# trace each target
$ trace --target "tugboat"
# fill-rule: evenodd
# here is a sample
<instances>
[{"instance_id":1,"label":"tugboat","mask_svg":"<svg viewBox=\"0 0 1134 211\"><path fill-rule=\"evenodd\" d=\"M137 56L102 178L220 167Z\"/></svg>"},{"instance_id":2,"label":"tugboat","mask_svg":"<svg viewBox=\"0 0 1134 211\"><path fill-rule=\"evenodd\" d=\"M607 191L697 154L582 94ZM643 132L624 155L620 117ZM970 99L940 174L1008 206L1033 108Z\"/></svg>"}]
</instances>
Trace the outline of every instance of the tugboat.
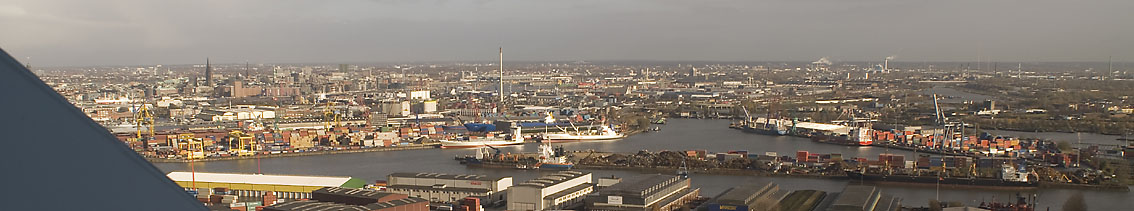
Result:
<instances>
[{"instance_id":1,"label":"tugboat","mask_svg":"<svg viewBox=\"0 0 1134 211\"><path fill-rule=\"evenodd\" d=\"M568 161L564 151L562 147L555 148L549 144L541 144L539 148L539 154L540 162L534 166L539 169L556 170L568 170L572 168L573 164Z\"/></svg>"}]
</instances>

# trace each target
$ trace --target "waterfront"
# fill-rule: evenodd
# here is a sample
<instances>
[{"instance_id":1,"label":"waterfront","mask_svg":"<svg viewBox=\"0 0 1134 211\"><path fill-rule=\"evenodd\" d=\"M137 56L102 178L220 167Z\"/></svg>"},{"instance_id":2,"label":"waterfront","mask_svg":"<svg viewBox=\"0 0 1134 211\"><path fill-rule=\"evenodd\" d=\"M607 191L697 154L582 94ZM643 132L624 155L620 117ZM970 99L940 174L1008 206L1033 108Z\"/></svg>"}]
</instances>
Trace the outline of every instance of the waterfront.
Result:
<instances>
[{"instance_id":1,"label":"waterfront","mask_svg":"<svg viewBox=\"0 0 1134 211\"><path fill-rule=\"evenodd\" d=\"M255 159L193 163L197 171L254 173L261 169L267 174L350 176L370 181L384 180L386 175L396 172L431 172L465 174L511 175L518 182L538 177L541 172L534 170L523 170L468 168L452 160L454 156L474 153L476 149L427 149L273 158ZM671 119L667 125L660 125L661 131L635 135L622 140L558 144L568 150L593 150L608 152L635 152L643 149L652 151L701 149L717 152L732 150L747 150L753 153L776 152L782 155L790 155L799 150L805 150L816 153L841 153L846 157L876 158L879 153L892 153L913 156L913 152L875 147L858 147L816 143L804 138L766 136L746 133L728 128L729 120L691 119ZM827 191L839 191L849 181L823 179L693 174L693 184L703 189L703 195L712 196L732 186L758 181L774 181L787 190L813 189ZM1057 209L1073 193L1082 191L1091 209L1118 210L1122 207L1134 206L1134 195L1129 192L1053 189L1040 189L1020 192L1027 194L1038 194L1042 207L1049 206ZM942 187L940 192L942 200L963 201L972 205L995 198L1002 201L1018 192L1013 190L972 190L961 188ZM937 192L933 185L879 184L884 192L906 198L905 204L924 207L929 199L936 198ZM165 172L190 170L187 163L159 163L154 164ZM501 147L504 152L535 152L537 144ZM614 175L622 177L637 175L636 171L593 171L596 177Z\"/></svg>"}]
</instances>

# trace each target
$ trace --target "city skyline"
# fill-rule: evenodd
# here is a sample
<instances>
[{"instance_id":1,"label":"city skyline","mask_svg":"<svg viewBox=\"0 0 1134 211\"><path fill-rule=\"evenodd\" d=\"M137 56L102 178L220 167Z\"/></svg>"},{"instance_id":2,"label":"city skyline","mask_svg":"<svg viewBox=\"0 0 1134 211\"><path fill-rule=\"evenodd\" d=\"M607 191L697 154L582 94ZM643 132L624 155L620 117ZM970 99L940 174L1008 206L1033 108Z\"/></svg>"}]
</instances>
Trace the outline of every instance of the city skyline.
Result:
<instances>
[{"instance_id":1,"label":"city skyline","mask_svg":"<svg viewBox=\"0 0 1134 211\"><path fill-rule=\"evenodd\" d=\"M1124 1L1068 2L1048 1L957 2L908 2L883 0L848 3L839 1L799 1L694 3L675 1L592 1L550 2L508 1L352 1L329 4L318 2L215 1L162 3L126 0L96 3L77 1L21 1L0 4L0 21L10 29L0 33L0 45L23 62L43 66L84 66L150 64L195 64L207 57L220 61L264 63L350 63L491 61L498 46L510 49L509 61L811 61L825 56L837 61L872 61L895 55L898 61L961 62L992 61L1047 62L1085 61L1104 62L1112 58L1116 62L1134 61L1134 39L1133 14L1121 11L1134 3Z\"/></svg>"}]
</instances>

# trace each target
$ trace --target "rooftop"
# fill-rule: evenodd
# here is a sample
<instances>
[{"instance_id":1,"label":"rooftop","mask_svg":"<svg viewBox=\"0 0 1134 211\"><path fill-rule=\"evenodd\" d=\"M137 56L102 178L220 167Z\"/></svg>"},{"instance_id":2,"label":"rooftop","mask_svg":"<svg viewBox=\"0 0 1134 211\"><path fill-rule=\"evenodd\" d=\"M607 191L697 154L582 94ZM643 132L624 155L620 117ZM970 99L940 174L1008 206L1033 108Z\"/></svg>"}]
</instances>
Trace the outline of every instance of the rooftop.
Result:
<instances>
[{"instance_id":1,"label":"rooftop","mask_svg":"<svg viewBox=\"0 0 1134 211\"><path fill-rule=\"evenodd\" d=\"M620 182L599 191L603 193L614 193L618 192L634 194L648 195L656 187L667 183L672 180L677 180L679 177L675 175L670 175L654 174L656 175L651 175L639 177L633 180Z\"/></svg>"},{"instance_id":2,"label":"rooftop","mask_svg":"<svg viewBox=\"0 0 1134 211\"><path fill-rule=\"evenodd\" d=\"M584 176L590 173L586 173L575 171L560 171L560 172L544 176L539 178L526 181L516 186L545 187L560 183L565 181Z\"/></svg>"},{"instance_id":3,"label":"rooftop","mask_svg":"<svg viewBox=\"0 0 1134 211\"><path fill-rule=\"evenodd\" d=\"M220 173L207 173L199 172L195 173L189 172L171 172L166 176L175 181L194 181L202 182L225 183L258 184L269 185L287 185L306 186L329 187L347 187L360 186L365 183L355 184L362 181L347 177L304 176L278 175L246 174Z\"/></svg>"},{"instance_id":4,"label":"rooftop","mask_svg":"<svg viewBox=\"0 0 1134 211\"><path fill-rule=\"evenodd\" d=\"M730 189L723 193L717 198L715 200L720 203L739 204L744 204L748 203L751 198L755 197L756 194L760 193L774 185L769 182L759 182L755 184L749 184L736 187Z\"/></svg>"},{"instance_id":5,"label":"rooftop","mask_svg":"<svg viewBox=\"0 0 1134 211\"><path fill-rule=\"evenodd\" d=\"M859 208L864 207L873 202L869 202L877 196L877 190L874 186L847 185L836 200L832 203L831 208L848 207L854 207Z\"/></svg>"},{"instance_id":6,"label":"rooftop","mask_svg":"<svg viewBox=\"0 0 1134 211\"><path fill-rule=\"evenodd\" d=\"M447 179L454 180L461 180L484 181L495 181L500 180L506 178L512 178L509 176L498 176L476 175L455 174L433 173L417 173L400 172L388 175L391 177L423 178Z\"/></svg>"},{"instance_id":7,"label":"rooftop","mask_svg":"<svg viewBox=\"0 0 1134 211\"><path fill-rule=\"evenodd\" d=\"M315 201L313 200L308 200L304 201L293 201L281 203L266 207L264 211L368 211L372 209L363 206L340 204L336 203Z\"/></svg>"},{"instance_id":8,"label":"rooftop","mask_svg":"<svg viewBox=\"0 0 1134 211\"><path fill-rule=\"evenodd\" d=\"M377 200L389 195L392 195L396 193L382 192L377 190L365 189L348 188L332 187L326 187L313 191L313 193L317 193L333 195L351 197L372 199Z\"/></svg>"}]
</instances>

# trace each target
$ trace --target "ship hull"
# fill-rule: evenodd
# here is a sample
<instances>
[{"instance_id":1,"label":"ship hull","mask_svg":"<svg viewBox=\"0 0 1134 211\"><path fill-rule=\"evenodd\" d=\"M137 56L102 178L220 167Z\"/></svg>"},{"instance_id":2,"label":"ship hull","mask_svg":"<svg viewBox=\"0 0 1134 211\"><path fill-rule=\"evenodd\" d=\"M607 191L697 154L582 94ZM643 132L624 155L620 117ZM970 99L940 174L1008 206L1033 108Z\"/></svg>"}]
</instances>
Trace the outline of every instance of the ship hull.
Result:
<instances>
[{"instance_id":1,"label":"ship hull","mask_svg":"<svg viewBox=\"0 0 1134 211\"><path fill-rule=\"evenodd\" d=\"M539 163L538 165L537 163L537 168L541 169L552 170L570 170L573 166L573 164L567 163Z\"/></svg>"},{"instance_id":2,"label":"ship hull","mask_svg":"<svg viewBox=\"0 0 1134 211\"><path fill-rule=\"evenodd\" d=\"M754 133L763 135L778 136L787 135L788 133L787 131L781 130L775 130L760 128L756 128L744 126L741 126L742 131L750 133Z\"/></svg>"},{"instance_id":3,"label":"ship hull","mask_svg":"<svg viewBox=\"0 0 1134 211\"><path fill-rule=\"evenodd\" d=\"M582 141L610 140L625 138L621 135L602 135L584 136L561 134L550 134L543 137L542 142L547 143L569 142Z\"/></svg>"},{"instance_id":4,"label":"ship hull","mask_svg":"<svg viewBox=\"0 0 1134 211\"><path fill-rule=\"evenodd\" d=\"M852 140L848 137L844 136L835 136L823 134L811 135L811 140L816 142L838 144L852 146L868 146L873 144L872 141L856 141Z\"/></svg>"},{"instance_id":5,"label":"ship hull","mask_svg":"<svg viewBox=\"0 0 1134 211\"><path fill-rule=\"evenodd\" d=\"M500 146L517 145L524 143L521 141L457 141L441 140L441 148L472 148L488 146Z\"/></svg>"},{"instance_id":6,"label":"ship hull","mask_svg":"<svg viewBox=\"0 0 1134 211\"><path fill-rule=\"evenodd\" d=\"M980 186L1016 187L1038 187L1038 183L1006 181L998 179L982 178L941 178L934 176L893 175L869 174L865 174L857 172L851 172L849 171L845 173L852 180L887 182L916 183L924 183L935 184L940 182L940 184L955 185Z\"/></svg>"}]
</instances>

